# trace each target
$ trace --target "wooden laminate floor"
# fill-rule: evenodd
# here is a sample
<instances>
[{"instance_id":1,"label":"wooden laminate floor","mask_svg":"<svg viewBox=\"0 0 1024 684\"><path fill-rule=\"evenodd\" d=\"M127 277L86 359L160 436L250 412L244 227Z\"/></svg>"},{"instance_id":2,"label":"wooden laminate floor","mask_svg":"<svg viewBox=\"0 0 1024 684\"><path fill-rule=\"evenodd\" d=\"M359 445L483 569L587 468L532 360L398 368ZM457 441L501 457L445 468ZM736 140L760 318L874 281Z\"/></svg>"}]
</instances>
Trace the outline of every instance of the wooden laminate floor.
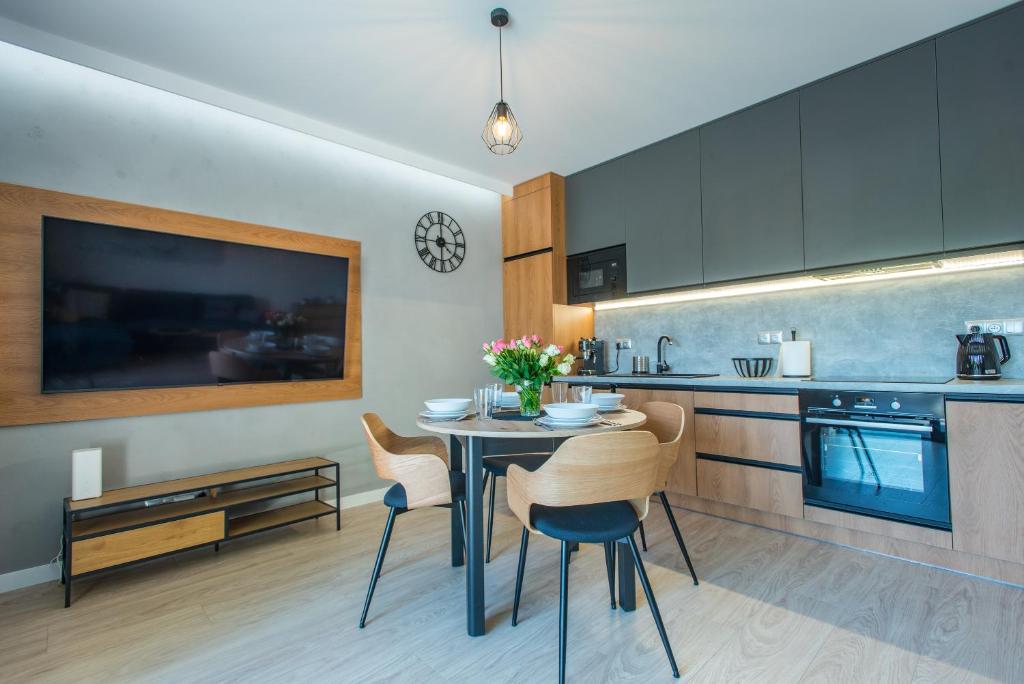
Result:
<instances>
[{"instance_id":1,"label":"wooden laminate floor","mask_svg":"<svg viewBox=\"0 0 1024 684\"><path fill-rule=\"evenodd\" d=\"M50 583L0 595L0 681L207 682L548 682L557 679L558 546L549 539L532 539L519 626L511 628L510 616L519 528L504 508L495 522L495 557L487 571L488 635L474 639L465 635L464 570L449 567L448 511L431 509L400 516L365 630L355 627L387 510L374 504L344 512L341 533L326 519L223 545L219 556L207 549L123 571L76 585L73 608L63 610L61 588ZM905 682L1024 681L1024 590L694 513L677 511L702 583L693 587L660 507L652 503L646 563L685 682ZM635 614L609 609L602 547L586 545L571 564L568 666L570 681L673 682L652 619L641 594Z\"/></svg>"}]
</instances>

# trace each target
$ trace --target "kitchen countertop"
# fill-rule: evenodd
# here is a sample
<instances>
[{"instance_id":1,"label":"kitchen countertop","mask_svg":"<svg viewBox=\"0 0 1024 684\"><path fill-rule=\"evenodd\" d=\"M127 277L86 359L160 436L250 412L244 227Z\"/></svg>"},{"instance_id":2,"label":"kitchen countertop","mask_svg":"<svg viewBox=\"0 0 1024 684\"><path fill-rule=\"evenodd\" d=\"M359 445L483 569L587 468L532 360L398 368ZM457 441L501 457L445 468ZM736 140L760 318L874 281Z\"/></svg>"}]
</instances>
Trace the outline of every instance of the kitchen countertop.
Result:
<instances>
[{"instance_id":1,"label":"kitchen countertop","mask_svg":"<svg viewBox=\"0 0 1024 684\"><path fill-rule=\"evenodd\" d=\"M578 384L609 385L642 385L656 387L674 387L712 390L718 388L762 390L770 391L776 390L819 389L908 392L936 392L953 395L1013 395L1024 398L1024 379L1004 379L992 381L971 381L955 379L947 383L852 382L807 380L772 376L760 378L748 378L732 375L722 375L700 378L659 377L652 374L631 376L566 376L562 381Z\"/></svg>"}]
</instances>

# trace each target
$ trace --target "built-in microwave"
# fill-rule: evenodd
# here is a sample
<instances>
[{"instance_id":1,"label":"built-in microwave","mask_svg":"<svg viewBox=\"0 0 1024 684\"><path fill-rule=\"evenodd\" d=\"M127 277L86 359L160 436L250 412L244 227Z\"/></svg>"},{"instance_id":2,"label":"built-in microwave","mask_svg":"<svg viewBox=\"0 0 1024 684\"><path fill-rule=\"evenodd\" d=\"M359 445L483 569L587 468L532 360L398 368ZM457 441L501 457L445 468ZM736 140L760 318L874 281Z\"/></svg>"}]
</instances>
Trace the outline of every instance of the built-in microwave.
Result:
<instances>
[{"instance_id":1,"label":"built-in microwave","mask_svg":"<svg viewBox=\"0 0 1024 684\"><path fill-rule=\"evenodd\" d=\"M578 304L622 298L626 296L626 245L617 246L570 256L567 260L568 275L567 280L567 295L569 304Z\"/></svg>"}]
</instances>

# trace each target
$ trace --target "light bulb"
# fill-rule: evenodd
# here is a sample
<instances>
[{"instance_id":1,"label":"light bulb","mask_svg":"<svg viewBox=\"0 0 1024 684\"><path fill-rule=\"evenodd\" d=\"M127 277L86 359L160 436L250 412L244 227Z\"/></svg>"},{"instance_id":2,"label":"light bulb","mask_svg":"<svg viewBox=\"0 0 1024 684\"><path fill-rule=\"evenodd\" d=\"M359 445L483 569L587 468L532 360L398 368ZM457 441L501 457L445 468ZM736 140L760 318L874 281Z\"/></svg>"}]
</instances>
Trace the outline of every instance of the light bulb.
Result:
<instances>
[{"instance_id":1,"label":"light bulb","mask_svg":"<svg viewBox=\"0 0 1024 684\"><path fill-rule=\"evenodd\" d=\"M512 128L506 116L499 116L492 125L492 132L495 138L499 140L506 140L511 134Z\"/></svg>"}]
</instances>

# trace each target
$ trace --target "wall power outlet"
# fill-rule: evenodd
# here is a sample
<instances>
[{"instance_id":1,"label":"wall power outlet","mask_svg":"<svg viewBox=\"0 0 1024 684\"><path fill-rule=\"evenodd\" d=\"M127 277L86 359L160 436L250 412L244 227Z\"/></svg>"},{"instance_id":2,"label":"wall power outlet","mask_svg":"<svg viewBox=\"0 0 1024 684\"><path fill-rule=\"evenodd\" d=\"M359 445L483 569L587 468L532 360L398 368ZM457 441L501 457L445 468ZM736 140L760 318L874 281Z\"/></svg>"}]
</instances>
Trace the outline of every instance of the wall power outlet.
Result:
<instances>
[{"instance_id":1,"label":"wall power outlet","mask_svg":"<svg viewBox=\"0 0 1024 684\"><path fill-rule=\"evenodd\" d=\"M987 332L992 334L1013 335L1024 335L1024 319L1016 318L1007 318L1005 319L984 319L965 321L964 323L966 332L970 332L971 327L978 326L982 332Z\"/></svg>"},{"instance_id":2,"label":"wall power outlet","mask_svg":"<svg viewBox=\"0 0 1024 684\"><path fill-rule=\"evenodd\" d=\"M780 344L783 340L783 331L761 331L758 333L757 340L759 345Z\"/></svg>"}]
</instances>

